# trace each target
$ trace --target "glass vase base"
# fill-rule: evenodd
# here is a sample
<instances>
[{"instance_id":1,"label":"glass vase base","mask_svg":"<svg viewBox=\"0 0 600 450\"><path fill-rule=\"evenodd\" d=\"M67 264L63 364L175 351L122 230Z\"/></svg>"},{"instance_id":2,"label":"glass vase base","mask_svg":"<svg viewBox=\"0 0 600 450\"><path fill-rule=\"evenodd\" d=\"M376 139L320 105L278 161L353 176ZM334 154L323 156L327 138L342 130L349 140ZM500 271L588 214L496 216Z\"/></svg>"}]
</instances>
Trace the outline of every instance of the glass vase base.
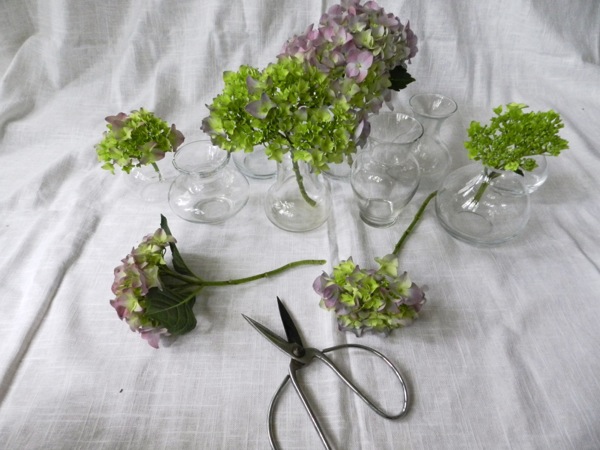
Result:
<instances>
[{"instance_id":1,"label":"glass vase base","mask_svg":"<svg viewBox=\"0 0 600 450\"><path fill-rule=\"evenodd\" d=\"M307 204L303 199L296 201L285 201L270 203L268 201L265 205L265 212L269 220L276 226L286 231L295 232L304 232L313 230L321 226L327 221L329 213L329 208L318 205L314 207Z\"/></svg>"},{"instance_id":2,"label":"glass vase base","mask_svg":"<svg viewBox=\"0 0 600 450\"><path fill-rule=\"evenodd\" d=\"M205 199L194 203L193 201L187 202L180 202L176 212L179 217L190 222L201 223L216 223L223 222L237 213L245 206L246 202L241 203L232 201L230 199L222 197L216 197L209 199Z\"/></svg>"},{"instance_id":3,"label":"glass vase base","mask_svg":"<svg viewBox=\"0 0 600 450\"><path fill-rule=\"evenodd\" d=\"M384 228L392 226L396 222L399 212L394 210L394 205L388 200L370 199L363 205L361 205L359 215L363 222L370 226L378 228Z\"/></svg>"},{"instance_id":4,"label":"glass vase base","mask_svg":"<svg viewBox=\"0 0 600 450\"><path fill-rule=\"evenodd\" d=\"M489 236L494 234L494 226L488 219L476 213L470 212L460 212L450 222L446 222L438 216L439 221L443 228L453 237L468 244L478 247L494 247L511 240L517 236L522 230L520 229L509 235L504 234L503 236L496 238L490 238Z\"/></svg>"}]
</instances>

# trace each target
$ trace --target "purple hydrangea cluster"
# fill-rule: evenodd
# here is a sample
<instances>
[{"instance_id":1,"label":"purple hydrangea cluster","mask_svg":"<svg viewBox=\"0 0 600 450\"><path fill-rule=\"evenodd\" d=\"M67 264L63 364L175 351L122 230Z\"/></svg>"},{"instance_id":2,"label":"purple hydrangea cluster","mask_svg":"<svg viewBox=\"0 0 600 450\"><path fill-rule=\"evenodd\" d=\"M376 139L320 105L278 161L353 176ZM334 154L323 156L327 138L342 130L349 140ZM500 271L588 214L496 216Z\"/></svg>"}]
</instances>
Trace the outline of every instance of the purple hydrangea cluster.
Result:
<instances>
[{"instance_id":1,"label":"purple hydrangea cluster","mask_svg":"<svg viewBox=\"0 0 600 450\"><path fill-rule=\"evenodd\" d=\"M145 297L150 289L156 287L160 288L159 267L166 265L164 255L168 244L176 242L174 238L167 233L160 227L155 233L144 237L142 242L135 248L122 260L122 264L115 268L114 273L115 278L112 287L112 291L116 297L109 302L117 312L120 319L127 322L132 331L140 333L142 338L146 340L153 347L157 349L161 335L169 335L168 329L160 326L157 321L145 315Z\"/></svg>"},{"instance_id":2,"label":"purple hydrangea cluster","mask_svg":"<svg viewBox=\"0 0 600 450\"><path fill-rule=\"evenodd\" d=\"M346 77L368 87L365 91L368 96L367 111L377 113L384 100L390 100L390 72L399 66L406 68L406 63L417 54L417 37L410 28L409 21L405 26L394 14L388 13L374 1L367 1L364 5L358 0L343 0L340 4L332 6L321 18L317 25L311 24L302 35L292 37L285 43L280 56L299 56L326 73L332 73L333 78L338 78L341 86Z\"/></svg>"},{"instance_id":3,"label":"purple hydrangea cluster","mask_svg":"<svg viewBox=\"0 0 600 450\"><path fill-rule=\"evenodd\" d=\"M424 291L411 281L406 272L398 274L398 257L391 254L381 258L375 258L379 265L378 270L368 270L362 269L352 261L352 258L341 262L334 268L331 275L324 273L315 280L313 288L321 297L320 307L335 312L340 331L353 331L358 337L367 332L389 334L392 330L409 324L415 319L426 300Z\"/></svg>"}]
</instances>

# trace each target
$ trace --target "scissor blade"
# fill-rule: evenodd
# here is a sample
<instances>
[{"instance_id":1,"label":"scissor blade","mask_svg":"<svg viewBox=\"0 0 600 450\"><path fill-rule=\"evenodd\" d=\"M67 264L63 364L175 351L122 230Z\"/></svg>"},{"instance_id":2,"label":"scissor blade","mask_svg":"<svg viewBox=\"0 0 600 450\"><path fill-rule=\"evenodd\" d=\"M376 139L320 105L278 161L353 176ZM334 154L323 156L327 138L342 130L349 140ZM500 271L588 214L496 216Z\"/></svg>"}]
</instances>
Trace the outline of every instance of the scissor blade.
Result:
<instances>
[{"instance_id":1,"label":"scissor blade","mask_svg":"<svg viewBox=\"0 0 600 450\"><path fill-rule=\"evenodd\" d=\"M288 342L297 344L302 347L304 347L303 343L298 330L285 306L278 296L277 298L278 304L280 314L288 341Z\"/></svg>"},{"instance_id":2,"label":"scissor blade","mask_svg":"<svg viewBox=\"0 0 600 450\"><path fill-rule=\"evenodd\" d=\"M290 357L294 357L293 353L294 345L288 342L257 321L242 314L242 315L246 321L270 342Z\"/></svg>"}]
</instances>

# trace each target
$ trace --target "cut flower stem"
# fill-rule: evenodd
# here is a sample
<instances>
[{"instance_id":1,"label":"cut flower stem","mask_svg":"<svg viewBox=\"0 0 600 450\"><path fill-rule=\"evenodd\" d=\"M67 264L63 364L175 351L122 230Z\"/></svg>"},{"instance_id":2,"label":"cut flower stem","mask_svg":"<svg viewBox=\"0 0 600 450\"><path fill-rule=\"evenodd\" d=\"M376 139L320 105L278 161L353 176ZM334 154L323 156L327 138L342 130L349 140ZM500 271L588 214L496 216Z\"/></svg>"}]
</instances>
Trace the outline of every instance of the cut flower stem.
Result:
<instances>
[{"instance_id":1,"label":"cut flower stem","mask_svg":"<svg viewBox=\"0 0 600 450\"><path fill-rule=\"evenodd\" d=\"M392 253L396 256L398 256L405 242L414 229L418 222L422 217L427 206L432 199L437 195L437 191L434 191L427 197L421 205L412 221L396 245Z\"/></svg>"},{"instance_id":2,"label":"cut flower stem","mask_svg":"<svg viewBox=\"0 0 600 450\"><path fill-rule=\"evenodd\" d=\"M251 276L237 279L210 281L204 280L196 276L181 274L167 267L162 267L161 269L163 273L192 285L196 285L204 287L213 286L219 286L238 285L277 275L289 269L304 265L321 265L325 264L326 260L301 260L289 263L276 269Z\"/></svg>"},{"instance_id":3,"label":"cut flower stem","mask_svg":"<svg viewBox=\"0 0 600 450\"><path fill-rule=\"evenodd\" d=\"M500 172L491 171L487 177L485 178L489 179L489 181L485 181L481 184L476 193L473 199L474 204L475 203L474 207L476 207L480 200L482 199L485 192L491 181L496 178L502 175L501 174Z\"/></svg>"},{"instance_id":4,"label":"cut flower stem","mask_svg":"<svg viewBox=\"0 0 600 450\"><path fill-rule=\"evenodd\" d=\"M312 207L316 206L316 201L311 198L306 191L304 186L303 177L300 172L299 163L292 158L292 165L298 185L301 194L305 201Z\"/></svg>"}]
</instances>

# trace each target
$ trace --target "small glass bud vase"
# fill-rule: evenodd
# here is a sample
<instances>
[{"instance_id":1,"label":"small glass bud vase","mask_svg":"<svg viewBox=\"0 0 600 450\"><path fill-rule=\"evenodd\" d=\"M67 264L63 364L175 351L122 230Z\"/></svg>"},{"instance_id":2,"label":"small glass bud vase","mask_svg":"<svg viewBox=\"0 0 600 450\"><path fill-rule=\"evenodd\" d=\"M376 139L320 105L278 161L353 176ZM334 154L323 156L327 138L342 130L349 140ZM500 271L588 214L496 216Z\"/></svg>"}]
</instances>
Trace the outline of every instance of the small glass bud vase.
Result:
<instances>
[{"instance_id":1,"label":"small glass bud vase","mask_svg":"<svg viewBox=\"0 0 600 450\"><path fill-rule=\"evenodd\" d=\"M312 230L320 226L326 222L329 216L331 208L331 193L329 184L322 174L316 174L312 167L301 161L293 163L290 154L286 153L283 158L282 162L277 164L277 172L276 183L272 185L268 191L264 201L265 212L270 221L278 227L284 230L294 232L304 232Z\"/></svg>"},{"instance_id":2,"label":"small glass bud vase","mask_svg":"<svg viewBox=\"0 0 600 450\"><path fill-rule=\"evenodd\" d=\"M172 163L180 174L173 182L169 191L169 203L173 212L183 219L193 222L204 223L216 223L221 222L233 216L245 206L249 197L249 184L245 177L229 164L230 154L216 146L206 139L188 143L179 148Z\"/></svg>"},{"instance_id":3,"label":"small glass bud vase","mask_svg":"<svg viewBox=\"0 0 600 450\"><path fill-rule=\"evenodd\" d=\"M439 94L421 93L413 96L409 101L411 107L416 117L423 124L424 132L415 151L415 155L421 169L423 185L430 189L434 189L438 187L450 168L451 162L451 156L446 145L441 138L440 133L443 122L457 111L457 104L450 98Z\"/></svg>"},{"instance_id":4,"label":"small glass bud vase","mask_svg":"<svg viewBox=\"0 0 600 450\"><path fill-rule=\"evenodd\" d=\"M470 164L451 172L444 181L436 196L436 213L440 223L451 236L475 246L489 247L501 244L514 238L525 228L530 216L530 200L528 191L524 184L522 176L510 171L501 171L484 167L479 164Z\"/></svg>"}]
</instances>

